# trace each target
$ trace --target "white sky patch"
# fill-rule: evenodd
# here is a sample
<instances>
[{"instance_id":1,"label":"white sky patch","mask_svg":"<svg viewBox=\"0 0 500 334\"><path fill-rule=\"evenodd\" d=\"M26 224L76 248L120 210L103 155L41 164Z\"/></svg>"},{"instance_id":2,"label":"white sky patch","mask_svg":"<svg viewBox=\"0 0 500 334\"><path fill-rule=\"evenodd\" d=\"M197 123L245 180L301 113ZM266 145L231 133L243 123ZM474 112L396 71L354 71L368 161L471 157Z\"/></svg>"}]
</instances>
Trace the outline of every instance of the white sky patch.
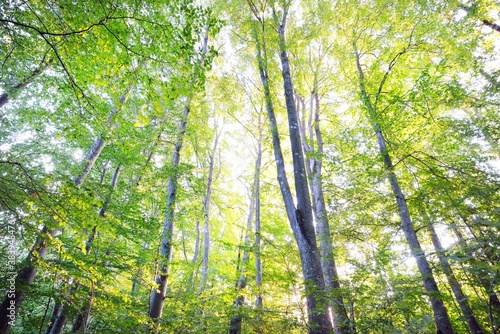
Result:
<instances>
[{"instance_id":1,"label":"white sky patch","mask_svg":"<svg viewBox=\"0 0 500 334\"><path fill-rule=\"evenodd\" d=\"M25 142L30 139L34 138L34 133L31 131L23 131L25 132L20 132L14 135L8 142L1 145L0 146L0 151L6 152L10 150L13 145L20 144Z\"/></svg>"},{"instance_id":2,"label":"white sky patch","mask_svg":"<svg viewBox=\"0 0 500 334\"><path fill-rule=\"evenodd\" d=\"M463 120L467 118L467 114L464 110L458 109L454 109L447 113L447 116L453 119L458 120Z\"/></svg>"},{"instance_id":3,"label":"white sky patch","mask_svg":"<svg viewBox=\"0 0 500 334\"><path fill-rule=\"evenodd\" d=\"M83 150L79 148L77 149L76 149L72 156L74 160L79 161L81 161L83 158Z\"/></svg>"},{"instance_id":4,"label":"white sky patch","mask_svg":"<svg viewBox=\"0 0 500 334\"><path fill-rule=\"evenodd\" d=\"M447 249L455 243L455 239L451 236L447 227L443 225L436 225L435 228L436 233L438 236L440 241L443 248Z\"/></svg>"},{"instance_id":5,"label":"white sky patch","mask_svg":"<svg viewBox=\"0 0 500 334\"><path fill-rule=\"evenodd\" d=\"M54 162L53 164L52 158L50 155L46 155L46 154L40 157L39 161L42 165L47 173L50 173L54 171L55 169Z\"/></svg>"},{"instance_id":6,"label":"white sky patch","mask_svg":"<svg viewBox=\"0 0 500 334\"><path fill-rule=\"evenodd\" d=\"M153 159L154 166L157 168L162 168L165 164L165 157L162 155L154 154L152 159Z\"/></svg>"}]
</instances>

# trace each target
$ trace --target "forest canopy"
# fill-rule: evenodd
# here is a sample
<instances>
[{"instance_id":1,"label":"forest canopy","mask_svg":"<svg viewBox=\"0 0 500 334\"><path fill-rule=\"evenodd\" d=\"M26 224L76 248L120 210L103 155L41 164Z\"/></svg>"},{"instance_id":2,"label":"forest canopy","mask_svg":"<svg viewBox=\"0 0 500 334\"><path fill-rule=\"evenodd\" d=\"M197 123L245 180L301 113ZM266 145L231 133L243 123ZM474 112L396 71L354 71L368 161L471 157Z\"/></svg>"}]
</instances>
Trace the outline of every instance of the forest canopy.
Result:
<instances>
[{"instance_id":1,"label":"forest canopy","mask_svg":"<svg viewBox=\"0 0 500 334\"><path fill-rule=\"evenodd\" d=\"M339 333L468 333L500 333L500 78L500 5L493 0L413 1L369 0L231 0L227 1L159 0L58 0L3 0L0 9L0 334L9 333Z\"/></svg>"}]
</instances>

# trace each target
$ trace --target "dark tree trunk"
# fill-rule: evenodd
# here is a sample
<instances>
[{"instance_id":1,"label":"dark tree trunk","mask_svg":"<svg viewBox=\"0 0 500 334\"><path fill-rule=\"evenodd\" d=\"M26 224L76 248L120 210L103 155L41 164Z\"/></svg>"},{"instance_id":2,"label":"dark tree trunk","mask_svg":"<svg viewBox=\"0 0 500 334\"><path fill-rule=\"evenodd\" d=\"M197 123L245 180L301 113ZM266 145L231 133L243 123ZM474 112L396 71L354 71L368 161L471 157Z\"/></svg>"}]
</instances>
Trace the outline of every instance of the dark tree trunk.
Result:
<instances>
[{"instance_id":1,"label":"dark tree trunk","mask_svg":"<svg viewBox=\"0 0 500 334\"><path fill-rule=\"evenodd\" d=\"M432 241L442 267L456 300L459 305L463 315L465 318L468 324L472 334L482 334L484 333L481 327L477 321L467 301L467 299L462 290L459 283L454 274L446 256L444 248L442 246L438 236L431 222L430 221L428 226L431 236Z\"/></svg>"},{"instance_id":2,"label":"dark tree trunk","mask_svg":"<svg viewBox=\"0 0 500 334\"><path fill-rule=\"evenodd\" d=\"M277 169L277 176L288 217L299 251L304 281L307 305L310 334L329 333L332 327L326 312L327 304L325 297L325 286L312 218L312 213L301 144L300 134L298 128L297 114L293 99L293 91L288 60L285 47L284 34L286 15L286 10L282 22L278 24L278 32L280 40L280 57L283 69L282 71L289 125L289 130L292 149L295 186L297 202L296 207L288 183L275 114L268 82L266 54L264 36L260 42L257 32L257 56L260 76L264 90L266 106L269 120ZM264 33L264 22L259 18L261 25L262 33Z\"/></svg>"},{"instance_id":3,"label":"dark tree trunk","mask_svg":"<svg viewBox=\"0 0 500 334\"><path fill-rule=\"evenodd\" d=\"M46 70L51 63L51 61L46 61L44 60L39 68L35 70L26 78L25 78L23 82L16 85L7 90L10 92L5 92L0 95L0 108L1 108L9 102L10 98L9 94L14 94L15 95L21 90L26 87L31 83Z\"/></svg>"},{"instance_id":4,"label":"dark tree trunk","mask_svg":"<svg viewBox=\"0 0 500 334\"><path fill-rule=\"evenodd\" d=\"M297 96L298 101L297 106L302 106L303 115L303 120L300 125L302 145L305 152L312 153L312 157L307 159L306 169L310 182L310 187L312 198L313 210L316 221L317 233L317 237L319 241L322 267L326 286L329 290L330 298L330 306L332 310L333 326L335 334L345 334L351 332L350 321L345 308L343 298L340 292L340 284L333 253L332 243L329 222L327 214L322 184L322 166L323 144L322 136L319 123L319 97L316 91L316 82L311 95L311 107L308 124L306 126L305 117L305 103L301 97ZM308 143L306 137L306 129L310 134Z\"/></svg>"},{"instance_id":5,"label":"dark tree trunk","mask_svg":"<svg viewBox=\"0 0 500 334\"><path fill-rule=\"evenodd\" d=\"M41 230L41 235L28 256L24 262L24 268L19 271L13 282L9 282L16 288L8 290L0 307L0 334L8 333L18 313L19 308L26 296L27 290L32 283L36 275L37 269L34 262L36 258L32 255L35 251L38 255L36 257L42 260L46 258L47 252L47 247L46 243L49 238L54 236L56 232L55 230L49 230L45 227Z\"/></svg>"},{"instance_id":6,"label":"dark tree trunk","mask_svg":"<svg viewBox=\"0 0 500 334\"><path fill-rule=\"evenodd\" d=\"M62 304L58 301L56 301L51 316L47 329L46 328L45 334L50 334L50 333L57 318L61 309Z\"/></svg>"},{"instance_id":7,"label":"dark tree trunk","mask_svg":"<svg viewBox=\"0 0 500 334\"><path fill-rule=\"evenodd\" d=\"M67 317L67 306L63 304L61 307L59 314L53 324L51 329L50 334L60 334L64 328Z\"/></svg>"}]
</instances>

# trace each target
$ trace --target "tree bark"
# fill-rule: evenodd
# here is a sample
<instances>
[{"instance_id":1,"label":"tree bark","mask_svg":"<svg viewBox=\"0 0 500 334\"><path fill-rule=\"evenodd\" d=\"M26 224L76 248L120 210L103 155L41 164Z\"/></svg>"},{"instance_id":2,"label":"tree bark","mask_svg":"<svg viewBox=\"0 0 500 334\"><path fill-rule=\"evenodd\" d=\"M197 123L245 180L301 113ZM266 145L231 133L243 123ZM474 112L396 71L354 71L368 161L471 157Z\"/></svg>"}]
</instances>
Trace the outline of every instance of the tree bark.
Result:
<instances>
[{"instance_id":1,"label":"tree bark","mask_svg":"<svg viewBox=\"0 0 500 334\"><path fill-rule=\"evenodd\" d=\"M0 307L0 334L8 333L18 313L19 308L26 296L26 290L33 282L37 272L37 269L35 265L38 259L43 260L46 258L47 252L47 241L56 234L56 230L48 230L47 227L44 227L38 240L25 261L25 267L19 271L13 282L15 287L15 290L8 290Z\"/></svg>"},{"instance_id":2,"label":"tree bark","mask_svg":"<svg viewBox=\"0 0 500 334\"><path fill-rule=\"evenodd\" d=\"M210 244L210 229L209 222L210 206L212 189L213 179L213 173L215 162L215 156L219 138L220 134L216 134L211 154L210 155L209 167L209 171L207 183L207 188L205 197L203 205L204 216L203 235L203 262L199 289L198 293L201 294L205 290L208 277L209 264Z\"/></svg>"},{"instance_id":3,"label":"tree bark","mask_svg":"<svg viewBox=\"0 0 500 334\"><path fill-rule=\"evenodd\" d=\"M327 214L322 184L322 166L323 144L322 136L319 123L319 97L316 91L317 86L315 82L311 98L311 107L309 121L307 127L304 120L300 126L303 148L305 152L311 153L311 158L307 159L306 169L310 182L310 187L312 198L314 216L316 220L317 236L320 246L321 261L325 283L329 290L330 300L330 306L332 310L333 326L335 333L340 334L351 333L350 321L345 308L343 298L340 292L340 285L333 252L329 222ZM310 134L308 143L306 139L306 126ZM305 106L301 98L297 97L299 101L298 106ZM305 108L303 108L303 115L305 118Z\"/></svg>"},{"instance_id":4,"label":"tree bark","mask_svg":"<svg viewBox=\"0 0 500 334\"><path fill-rule=\"evenodd\" d=\"M79 332L83 328L84 333L92 305L92 301L93 293L91 292L90 298L90 302L85 306L80 309L74 322L72 326L72 332ZM121 170L122 167L120 165L115 168L110 184L111 190L107 197L103 203L98 213L98 217L104 217L107 208L111 200L112 194L116 187ZM94 239L97 232L97 224L93 228L87 241L85 247L86 256L89 256Z\"/></svg>"},{"instance_id":5,"label":"tree bark","mask_svg":"<svg viewBox=\"0 0 500 334\"><path fill-rule=\"evenodd\" d=\"M101 153L106 144L104 138L100 137L96 139L84 158L85 163L84 168L82 172L74 181L76 186L79 188L89 173L92 169L94 165ZM107 119L106 125L107 125L111 131L114 127L112 123L112 117L120 112L128 98L129 94L132 89L133 85L131 83L126 89L122 96L119 99L119 104L118 108L113 108Z\"/></svg>"},{"instance_id":6,"label":"tree bark","mask_svg":"<svg viewBox=\"0 0 500 334\"><path fill-rule=\"evenodd\" d=\"M153 289L150 302L149 317L155 320L161 317L164 301L166 296L167 282L169 271L169 263L171 259L172 239L174 224L174 211L177 186L178 168L180 160L180 153L187 124L190 109L189 104L184 107L184 111L178 129L178 133L173 155L171 166L174 174L169 178L166 211L163 228L158 273L156 280L157 288ZM203 65L205 53L207 53L208 39L208 35L205 35L202 44L202 57L200 61Z\"/></svg>"},{"instance_id":7,"label":"tree bark","mask_svg":"<svg viewBox=\"0 0 500 334\"><path fill-rule=\"evenodd\" d=\"M244 250L240 270L240 274L236 289L238 293L240 293L246 286L247 281L246 276L245 268L249 258L250 238L250 234L252 230L252 222L254 218L254 213L256 216L256 206L259 184L261 160L261 155L262 157L260 138L259 139L257 153L257 158L255 164L254 179L250 194L249 214L248 214L245 232L244 243ZM235 314L230 321L230 327L229 334L240 334L242 329L242 316L239 314ZM260 259L260 255L258 258L259 262L256 266L256 277L259 277L259 281L256 289L260 289L262 276ZM236 309L239 309L242 305L244 301L244 295L239 295L236 299L234 303ZM257 300L257 307L262 307L262 301L260 298L260 305L259 302L260 293L258 291ZM258 247L260 252L260 238ZM260 221L259 223L259 234L260 232Z\"/></svg>"},{"instance_id":8,"label":"tree bark","mask_svg":"<svg viewBox=\"0 0 500 334\"><path fill-rule=\"evenodd\" d=\"M57 318L61 309L62 304L58 301L56 301L51 316L47 329L46 328L45 334L50 334L50 333Z\"/></svg>"},{"instance_id":9,"label":"tree bark","mask_svg":"<svg viewBox=\"0 0 500 334\"><path fill-rule=\"evenodd\" d=\"M262 271L261 248L261 231L260 208L260 174L262 157L261 136L259 136L258 152L258 156L255 167L255 194L254 192L255 200L255 253L256 287L257 291L256 300L256 307L259 309L263 307L262 288Z\"/></svg>"},{"instance_id":10,"label":"tree bark","mask_svg":"<svg viewBox=\"0 0 500 334\"><path fill-rule=\"evenodd\" d=\"M186 129L190 109L186 105L181 120L178 127L178 133L171 164L172 174L169 178L168 185L168 194L163 229L160 253L160 258L158 271L159 273L156 278L157 287L153 289L151 295L149 317L153 319L157 319L161 317L164 302L166 294L167 284L169 269L169 263L171 259L172 243L172 239L174 224L174 213L177 188L178 167L180 162L180 152L183 144L183 140Z\"/></svg>"},{"instance_id":11,"label":"tree bark","mask_svg":"<svg viewBox=\"0 0 500 334\"><path fill-rule=\"evenodd\" d=\"M7 90L10 92L6 91L0 95L0 109L10 101L10 95L18 93L21 90L26 87L31 83L47 69L51 63L51 60L47 61L43 60L41 66L33 71L27 78L25 78L23 82L16 85Z\"/></svg>"},{"instance_id":12,"label":"tree bark","mask_svg":"<svg viewBox=\"0 0 500 334\"><path fill-rule=\"evenodd\" d=\"M331 329L331 324L326 313L325 286L312 218L312 213L303 156L298 128L297 117L293 97L293 88L290 75L289 65L284 42L284 24L286 20L286 12L278 30L280 41L280 57L283 69L282 73L289 124L289 131L292 149L295 185L296 190L297 206L295 206L286 175L285 167L275 114L268 82L265 39L259 41L257 32L256 40L258 65L265 96L266 108L268 115L277 169L277 176L289 221L299 250L304 281L310 334L329 333ZM257 16L263 35L265 25L261 18ZM250 2L251 10L255 10Z\"/></svg>"},{"instance_id":13,"label":"tree bark","mask_svg":"<svg viewBox=\"0 0 500 334\"><path fill-rule=\"evenodd\" d=\"M396 201L397 207L401 221L401 226L407 241L410 247L411 252L416 261L423 283L425 289L429 295L431 301L437 333L446 334L454 334L452 326L445 306L440 296L439 290L431 269L419 241L410 216L408 206L394 171L394 167L387 148L385 139L380 126L377 121L377 111L371 102L366 90L364 75L360 62L359 53L354 44L360 91L363 104L368 113L368 117L374 129L378 144L380 155L384 161L384 165L391 188Z\"/></svg>"},{"instance_id":14,"label":"tree bark","mask_svg":"<svg viewBox=\"0 0 500 334\"><path fill-rule=\"evenodd\" d=\"M466 320L468 324L472 334L482 334L484 333L481 327L475 317L467 301L467 299L462 290L458 281L455 276L446 256L445 251L441 244L441 243L432 223L428 217L427 218L429 221L428 228L431 236L432 242L437 253L439 260L456 300L459 305L463 315Z\"/></svg>"}]
</instances>

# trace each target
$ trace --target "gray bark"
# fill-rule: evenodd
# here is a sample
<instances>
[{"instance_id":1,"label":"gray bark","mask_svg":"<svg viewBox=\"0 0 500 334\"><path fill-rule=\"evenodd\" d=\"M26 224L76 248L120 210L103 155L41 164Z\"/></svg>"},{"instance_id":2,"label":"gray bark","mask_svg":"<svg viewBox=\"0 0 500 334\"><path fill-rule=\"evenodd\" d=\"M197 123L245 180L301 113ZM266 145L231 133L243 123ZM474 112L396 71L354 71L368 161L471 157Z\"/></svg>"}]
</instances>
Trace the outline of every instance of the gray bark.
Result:
<instances>
[{"instance_id":1,"label":"gray bark","mask_svg":"<svg viewBox=\"0 0 500 334\"><path fill-rule=\"evenodd\" d=\"M204 215L203 236L203 259L202 270L201 274L200 285L198 293L201 294L205 289L208 277L209 264L210 244L210 232L209 219L211 198L213 179L213 173L215 162L215 156L220 133L219 135L218 133L215 138L209 162L209 171L207 183L207 188L203 206Z\"/></svg>"},{"instance_id":2,"label":"gray bark","mask_svg":"<svg viewBox=\"0 0 500 334\"><path fill-rule=\"evenodd\" d=\"M446 276L455 298L459 305L463 315L465 318L468 324L472 334L482 334L484 333L481 327L475 317L467 301L467 299L462 290L458 281L455 276L446 256L445 251L441 244L441 243L432 223L429 219L428 228L431 236L432 242L436 251L441 265Z\"/></svg>"},{"instance_id":3,"label":"gray bark","mask_svg":"<svg viewBox=\"0 0 500 334\"><path fill-rule=\"evenodd\" d=\"M361 66L358 52L354 43L356 55L356 63L358 71L360 91L364 106L368 112L369 119L374 129L378 144L380 155L384 161L384 165L397 206L401 222L401 226L407 241L410 247L411 252L416 261L423 283L425 289L429 295L434 315L434 319L437 332L443 334L454 334L452 326L445 306L440 296L439 290L431 269L419 241L410 216L408 206L394 171L394 167L387 148L385 139L382 133L380 126L377 121L377 112L371 102L366 90L364 76Z\"/></svg>"},{"instance_id":4,"label":"gray bark","mask_svg":"<svg viewBox=\"0 0 500 334\"><path fill-rule=\"evenodd\" d=\"M334 332L338 334L351 333L350 321L345 308L343 298L340 292L340 285L334 257L329 222L327 214L322 184L322 166L323 144L322 136L319 123L319 97L316 91L316 86L315 84L311 98L311 107L309 121L307 127L304 120L300 126L303 148L305 152L312 153L311 158L307 159L306 169L310 182L310 187L312 198L314 215L316 220L317 236L320 246L321 261L325 283L329 290ZM306 139L306 127L309 131L309 145ZM303 116L305 119L305 108L303 108ZM306 106L303 102L298 105ZM303 99L298 97L299 102ZM313 113L314 115L314 126L313 123Z\"/></svg>"},{"instance_id":5,"label":"gray bark","mask_svg":"<svg viewBox=\"0 0 500 334\"><path fill-rule=\"evenodd\" d=\"M95 141L87 153L84 159L85 163L84 168L82 172L74 181L76 186L79 188L89 173L92 169L94 165L101 153L106 144L103 138L99 136ZM114 108L108 116L106 124L111 131L114 126L112 123L112 119L114 115L118 114L127 100L133 85L129 85L123 94L119 99L119 104L118 108Z\"/></svg>"},{"instance_id":6,"label":"gray bark","mask_svg":"<svg viewBox=\"0 0 500 334\"><path fill-rule=\"evenodd\" d=\"M261 226L260 203L260 174L262 157L261 136L259 136L258 154L258 158L256 162L255 187L255 255L255 266L256 276L255 281L257 293L256 296L256 305L257 309L263 309L262 284L262 278L263 270L262 272L261 249ZM258 333L261 333L260 329L257 329Z\"/></svg>"},{"instance_id":7,"label":"gray bark","mask_svg":"<svg viewBox=\"0 0 500 334\"><path fill-rule=\"evenodd\" d=\"M200 223L198 219L197 218L196 223L195 232L196 234L194 252L193 257L191 261L195 265L198 260L200 249Z\"/></svg>"},{"instance_id":8,"label":"gray bark","mask_svg":"<svg viewBox=\"0 0 500 334\"><path fill-rule=\"evenodd\" d=\"M255 213L256 224L257 222L257 211L261 209L256 209L259 185L261 160L262 155L260 137L259 139L257 153L257 158L255 164L254 179L250 195L249 213L247 219L244 241L244 249L242 261L241 263L240 274L237 285L237 292L240 293L246 286L246 277L245 268L249 258L250 238L250 234L252 230L252 223ZM237 314L230 319L230 334L237 334L241 333L242 323L242 319L241 315ZM256 283L257 289L261 289L262 272L260 258L260 253L256 257ZM260 219L259 221L258 232L256 227L256 238L255 245L257 249L256 252L260 252ZM237 309L244 303L244 295L239 295L236 299L234 304ZM262 298L259 290L258 292L256 302L258 308L262 307Z\"/></svg>"},{"instance_id":9,"label":"gray bark","mask_svg":"<svg viewBox=\"0 0 500 334\"><path fill-rule=\"evenodd\" d=\"M294 174L297 202L297 207L295 206L287 179L277 124L268 81L265 40L257 41L257 56L260 76L264 90L266 106L272 136L273 146L277 169L277 176L289 221L299 250L304 281L307 304L310 334L329 333L331 329L331 324L326 313L325 286L318 249L316 243L315 233L312 218L312 212L309 195L303 156L298 128L297 116L293 99L293 88L291 80L288 59L285 48L284 35L286 12L278 30L280 41L280 57L283 69L282 71L289 124L289 130L292 147ZM261 25L262 33L264 33L264 22L259 18Z\"/></svg>"},{"instance_id":10,"label":"gray bark","mask_svg":"<svg viewBox=\"0 0 500 334\"><path fill-rule=\"evenodd\" d=\"M160 251L160 257L158 271L159 272L156 278L157 287L153 289L151 295L149 317L156 319L160 318L166 294L167 285L169 270L169 263L171 259L172 243L172 239L174 224L174 213L177 188L178 167L180 162L180 152L183 144L183 140L186 129L190 109L186 105L181 120L178 127L178 133L171 164L172 174L169 178L168 183L168 194L166 207Z\"/></svg>"},{"instance_id":11,"label":"gray bark","mask_svg":"<svg viewBox=\"0 0 500 334\"><path fill-rule=\"evenodd\" d=\"M261 294L262 282L262 273L261 250L261 236L260 205L260 174L261 160L262 154L261 147L259 144L258 153L258 159L256 165L256 175L255 202L255 254L256 258L255 262L256 268L256 286L257 288L256 305L259 309L263 307L263 299Z\"/></svg>"},{"instance_id":12,"label":"gray bark","mask_svg":"<svg viewBox=\"0 0 500 334\"><path fill-rule=\"evenodd\" d=\"M489 315L490 323L494 333L500 326L500 301L495 291L494 290L495 282L490 282L486 276L472 272L470 273L479 284L486 292L488 296L488 302L487 306ZM456 235L459 241L459 246L462 248L468 248L466 240L455 225L452 229Z\"/></svg>"},{"instance_id":13,"label":"gray bark","mask_svg":"<svg viewBox=\"0 0 500 334\"><path fill-rule=\"evenodd\" d=\"M186 129L189 112L189 104L184 109L183 115L178 128L178 134L174 150L171 166L173 170L173 174L169 179L167 200L160 251L160 255L158 273L156 280L157 288L153 289L151 295L149 313L149 317L153 319L157 319L161 317L164 302L166 293L169 270L169 263L171 259L172 239L174 224L174 211L177 185L176 181L177 177L177 171L180 160L180 151L182 147L183 140ZM205 35L202 44L202 54L201 63L203 64L204 60L204 56L207 52L208 35Z\"/></svg>"},{"instance_id":14,"label":"gray bark","mask_svg":"<svg viewBox=\"0 0 500 334\"><path fill-rule=\"evenodd\" d=\"M0 109L9 102L12 94L17 94L21 90L26 87L31 83L46 70L51 63L51 60L47 61L44 60L39 68L35 69L28 77L24 79L24 81L10 88L0 95Z\"/></svg>"}]
</instances>

